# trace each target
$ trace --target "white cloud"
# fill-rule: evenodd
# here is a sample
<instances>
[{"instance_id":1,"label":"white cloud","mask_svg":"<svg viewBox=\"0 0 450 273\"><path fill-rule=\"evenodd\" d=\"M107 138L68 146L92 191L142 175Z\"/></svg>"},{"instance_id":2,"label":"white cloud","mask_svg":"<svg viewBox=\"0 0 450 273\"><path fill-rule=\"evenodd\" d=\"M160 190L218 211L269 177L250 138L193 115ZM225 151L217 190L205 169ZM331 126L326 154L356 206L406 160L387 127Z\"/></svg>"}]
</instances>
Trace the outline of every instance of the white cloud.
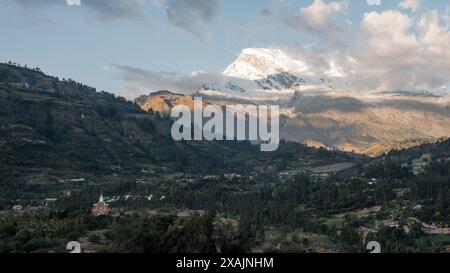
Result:
<instances>
[{"instance_id":1,"label":"white cloud","mask_svg":"<svg viewBox=\"0 0 450 273\"><path fill-rule=\"evenodd\" d=\"M155 71L151 71L124 65L112 65L111 67L115 68L119 74L120 78L129 85L129 90L142 90L146 93L162 90L168 90L174 92L187 94L200 89L205 85L213 85L224 80L222 75L197 71L190 74L186 74L179 72Z\"/></svg>"},{"instance_id":2,"label":"white cloud","mask_svg":"<svg viewBox=\"0 0 450 273\"><path fill-rule=\"evenodd\" d=\"M205 31L205 25L210 23L214 20L218 13L220 5L220 0L156 0L157 6L165 10L166 16L171 24L177 27L185 30L189 33L192 34L201 40L206 41L210 35Z\"/></svg>"},{"instance_id":3,"label":"white cloud","mask_svg":"<svg viewBox=\"0 0 450 273\"><path fill-rule=\"evenodd\" d=\"M368 50L380 57L385 57L390 58L397 57L402 58L407 55L414 53L417 48L418 42L414 34L410 31L413 23L410 17L397 11L386 11L382 13L373 12L365 14L361 25L362 29L362 34L367 40Z\"/></svg>"},{"instance_id":4,"label":"white cloud","mask_svg":"<svg viewBox=\"0 0 450 273\"><path fill-rule=\"evenodd\" d=\"M300 9L300 16L304 17L307 24L313 27L324 27L328 25L332 16L337 13L343 12L347 7L347 2L331 2L328 4L321 0L315 0L312 5Z\"/></svg>"},{"instance_id":5,"label":"white cloud","mask_svg":"<svg viewBox=\"0 0 450 273\"><path fill-rule=\"evenodd\" d=\"M365 80L360 84L361 89L366 85L378 90L419 89L427 89L433 91L440 89L444 85L450 85L448 74L450 70L450 51L447 46L450 42L450 33L448 27L441 25L439 16L436 10L423 15L418 24L409 16L398 11L391 10L380 13L373 12L365 14L362 22L357 46L345 53L354 59L355 63L350 65L351 69L356 71L355 76ZM355 77L347 79L355 84Z\"/></svg>"},{"instance_id":6,"label":"white cloud","mask_svg":"<svg viewBox=\"0 0 450 273\"><path fill-rule=\"evenodd\" d=\"M446 6L445 12L443 16L443 19L446 24L446 27L449 28L450 28L450 6Z\"/></svg>"},{"instance_id":7,"label":"white cloud","mask_svg":"<svg viewBox=\"0 0 450 273\"><path fill-rule=\"evenodd\" d=\"M404 1L400 2L399 7L403 8L404 9L408 9L414 11L412 12L416 12L419 9L421 4L419 0L402 0Z\"/></svg>"},{"instance_id":8,"label":"white cloud","mask_svg":"<svg viewBox=\"0 0 450 273\"><path fill-rule=\"evenodd\" d=\"M86 11L96 19L103 21L109 21L119 19L136 19L140 20L148 18L145 9L145 0L110 0L106 1L102 0L38 0L40 1L32 0L4 0L5 2L18 5L23 8L26 12L35 13L42 9L54 6L62 6L66 5L73 6L79 6L82 10Z\"/></svg>"},{"instance_id":9,"label":"white cloud","mask_svg":"<svg viewBox=\"0 0 450 273\"><path fill-rule=\"evenodd\" d=\"M313 35L328 44L342 44L348 42L342 35L343 34L342 25L349 26L348 21L344 20L343 16L340 16L347 10L350 5L348 1L332 2L327 3L322 0L315 0L311 5L302 8L294 14L284 11L276 11L264 12L265 16L269 16L273 17L272 20L277 18L290 28L297 31Z\"/></svg>"},{"instance_id":10,"label":"white cloud","mask_svg":"<svg viewBox=\"0 0 450 273\"><path fill-rule=\"evenodd\" d=\"M450 63L450 32L447 26L440 25L438 11L432 11L423 15L419 23L419 27L421 31L421 37L424 48L428 56L434 59L440 63ZM440 60L436 59L438 58L443 58Z\"/></svg>"},{"instance_id":11,"label":"white cloud","mask_svg":"<svg viewBox=\"0 0 450 273\"><path fill-rule=\"evenodd\" d=\"M81 0L66 0L67 5L72 6L80 6L81 4Z\"/></svg>"},{"instance_id":12,"label":"white cloud","mask_svg":"<svg viewBox=\"0 0 450 273\"><path fill-rule=\"evenodd\" d=\"M341 76L341 83L348 83L340 87L356 91L361 90L368 90L427 89L431 91L441 90L443 86L450 86L450 80L448 73L450 69L450 39L448 10L443 12L433 11L421 16L413 16L398 10L387 10L383 12L370 12L364 14L361 22L355 22L345 27L340 26L330 14L336 15L342 12L342 8L336 9L327 9L323 12L326 2L315 2L312 6L302 9L302 11L316 11L311 14L318 14L322 10L324 16L312 20L314 27L305 23L301 18L289 16L287 12L278 16L289 26L305 35L309 35L320 38L318 45L311 44L308 48L321 47L323 52L314 52L314 54L300 54L301 59L307 58L306 63L313 69L315 74ZM326 73L334 70L340 73Z\"/></svg>"},{"instance_id":13,"label":"white cloud","mask_svg":"<svg viewBox=\"0 0 450 273\"><path fill-rule=\"evenodd\" d=\"M367 0L367 4L370 6L381 6L382 2L381 0Z\"/></svg>"},{"instance_id":14,"label":"white cloud","mask_svg":"<svg viewBox=\"0 0 450 273\"><path fill-rule=\"evenodd\" d=\"M98 19L108 21L108 20L123 19L134 19L141 20L147 18L147 14L145 10L145 0L110 0L106 1L98 0L83 0L81 7L86 8Z\"/></svg>"},{"instance_id":15,"label":"white cloud","mask_svg":"<svg viewBox=\"0 0 450 273\"><path fill-rule=\"evenodd\" d=\"M344 2L331 2L328 4L320 0L315 0L313 4L310 6L300 9L300 15L305 17L306 23L312 26L316 26L323 27L329 24L331 16L336 13L342 12L348 5Z\"/></svg>"}]
</instances>

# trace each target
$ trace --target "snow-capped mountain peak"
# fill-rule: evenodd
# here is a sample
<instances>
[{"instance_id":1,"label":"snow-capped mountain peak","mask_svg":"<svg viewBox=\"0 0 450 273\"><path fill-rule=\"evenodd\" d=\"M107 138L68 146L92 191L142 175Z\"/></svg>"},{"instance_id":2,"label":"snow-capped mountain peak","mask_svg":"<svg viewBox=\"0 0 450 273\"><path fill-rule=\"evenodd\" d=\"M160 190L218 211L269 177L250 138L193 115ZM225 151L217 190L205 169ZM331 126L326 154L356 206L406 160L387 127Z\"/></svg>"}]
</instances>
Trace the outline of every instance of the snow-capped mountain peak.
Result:
<instances>
[{"instance_id":1,"label":"snow-capped mountain peak","mask_svg":"<svg viewBox=\"0 0 450 273\"><path fill-rule=\"evenodd\" d=\"M243 50L234 62L226 68L222 75L223 77L213 83L205 84L199 91L200 93L211 96L221 96L247 98L279 99L282 97L287 98L297 92L316 94L319 92L333 92L334 90L329 79L315 75L306 62L280 49L260 48L249 48Z\"/></svg>"},{"instance_id":2,"label":"snow-capped mountain peak","mask_svg":"<svg viewBox=\"0 0 450 273\"><path fill-rule=\"evenodd\" d=\"M307 64L300 60L296 59L279 49L259 48L249 48L243 50L239 56L231 65L227 67L223 73L224 76L249 80L259 80L267 78L270 76L287 73L296 74L303 74L309 70Z\"/></svg>"}]
</instances>

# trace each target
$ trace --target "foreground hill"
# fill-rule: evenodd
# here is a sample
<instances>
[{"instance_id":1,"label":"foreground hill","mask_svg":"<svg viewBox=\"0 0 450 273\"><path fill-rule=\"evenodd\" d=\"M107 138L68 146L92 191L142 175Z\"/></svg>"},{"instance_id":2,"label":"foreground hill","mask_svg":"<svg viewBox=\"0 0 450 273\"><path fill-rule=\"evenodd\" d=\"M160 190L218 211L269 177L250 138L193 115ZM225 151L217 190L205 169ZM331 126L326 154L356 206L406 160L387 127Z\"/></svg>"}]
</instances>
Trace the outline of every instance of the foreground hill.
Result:
<instances>
[{"instance_id":1,"label":"foreground hill","mask_svg":"<svg viewBox=\"0 0 450 273\"><path fill-rule=\"evenodd\" d=\"M40 72L6 65L0 65L0 139L2 146L1 167L12 172L19 172L23 169L78 169L103 171L114 166L144 164L148 162L169 159L176 151L176 144L171 142L170 137L163 137L170 127L170 122L161 119L157 116L148 114L126 100L104 92L98 92L94 89L69 80L60 81L56 78L49 77ZM162 152L163 146L167 146Z\"/></svg>"}]
</instances>

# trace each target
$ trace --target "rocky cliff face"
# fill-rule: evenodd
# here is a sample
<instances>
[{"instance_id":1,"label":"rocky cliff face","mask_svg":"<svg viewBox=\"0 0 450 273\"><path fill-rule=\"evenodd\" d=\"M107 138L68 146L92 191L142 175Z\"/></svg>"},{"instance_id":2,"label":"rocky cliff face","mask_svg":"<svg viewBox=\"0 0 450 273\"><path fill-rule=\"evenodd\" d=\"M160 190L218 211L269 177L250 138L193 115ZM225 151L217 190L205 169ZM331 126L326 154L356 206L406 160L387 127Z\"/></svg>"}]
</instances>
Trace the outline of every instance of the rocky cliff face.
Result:
<instances>
[{"instance_id":1,"label":"rocky cliff face","mask_svg":"<svg viewBox=\"0 0 450 273\"><path fill-rule=\"evenodd\" d=\"M170 114L172 108L177 105L185 105L192 109L193 109L194 105L194 101L192 97L179 94L175 94L168 91L160 91L146 96L141 96L135 99L135 101L143 110L147 111L151 111L158 112L164 114Z\"/></svg>"}]
</instances>

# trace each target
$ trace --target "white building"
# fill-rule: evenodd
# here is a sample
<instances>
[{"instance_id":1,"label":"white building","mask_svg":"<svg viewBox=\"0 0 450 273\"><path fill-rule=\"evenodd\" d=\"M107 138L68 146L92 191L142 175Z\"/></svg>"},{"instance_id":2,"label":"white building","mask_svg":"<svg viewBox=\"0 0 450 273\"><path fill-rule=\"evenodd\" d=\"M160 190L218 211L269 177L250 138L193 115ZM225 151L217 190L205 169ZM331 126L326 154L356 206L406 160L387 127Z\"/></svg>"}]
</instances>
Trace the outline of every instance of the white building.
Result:
<instances>
[{"instance_id":1,"label":"white building","mask_svg":"<svg viewBox=\"0 0 450 273\"><path fill-rule=\"evenodd\" d=\"M431 154L424 154L419 158L412 161L412 171L414 175L417 175L425 171L425 168L429 166L431 162L431 158L432 158Z\"/></svg>"},{"instance_id":2,"label":"white building","mask_svg":"<svg viewBox=\"0 0 450 273\"><path fill-rule=\"evenodd\" d=\"M23 206L21 205L16 205L12 207L12 210L17 211L19 211L23 209Z\"/></svg>"}]
</instances>

